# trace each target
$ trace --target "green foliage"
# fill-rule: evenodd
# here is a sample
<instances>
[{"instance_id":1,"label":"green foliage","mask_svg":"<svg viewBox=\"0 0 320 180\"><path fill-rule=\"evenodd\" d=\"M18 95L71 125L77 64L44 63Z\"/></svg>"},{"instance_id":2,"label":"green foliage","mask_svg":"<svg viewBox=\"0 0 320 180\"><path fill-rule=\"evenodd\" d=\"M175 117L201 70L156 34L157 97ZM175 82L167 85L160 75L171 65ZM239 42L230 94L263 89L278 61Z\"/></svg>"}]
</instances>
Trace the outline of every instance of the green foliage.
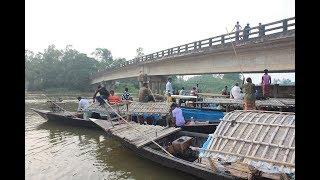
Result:
<instances>
[{"instance_id":1,"label":"green foliage","mask_svg":"<svg viewBox=\"0 0 320 180\"><path fill-rule=\"evenodd\" d=\"M235 77L237 77L236 75L230 76L223 76L223 78L218 77L214 77L213 75L208 74L206 75L201 75L192 77L187 80L183 80L182 76L177 78L173 81L173 88L180 90L183 86L186 90L190 90L198 84L201 93L202 92L217 93L221 93L222 90L227 84L229 92L230 90L236 82L241 82L240 78L236 79Z\"/></svg>"},{"instance_id":2,"label":"green foliage","mask_svg":"<svg viewBox=\"0 0 320 180\"><path fill-rule=\"evenodd\" d=\"M94 59L89 57L85 54L81 53L74 49L73 49L71 45L66 46L66 48L62 50L58 50L54 45L50 45L43 53L39 53L35 55L32 51L26 50L25 53L25 68L26 80L28 83L28 90L36 90L55 89L59 88L72 90L77 91L88 91L90 88L90 81L89 77L93 74L100 70L105 69L106 66L113 63L123 63L126 59L118 59L114 62L110 51L106 49L99 48L98 47L94 53L99 60Z\"/></svg>"}]
</instances>

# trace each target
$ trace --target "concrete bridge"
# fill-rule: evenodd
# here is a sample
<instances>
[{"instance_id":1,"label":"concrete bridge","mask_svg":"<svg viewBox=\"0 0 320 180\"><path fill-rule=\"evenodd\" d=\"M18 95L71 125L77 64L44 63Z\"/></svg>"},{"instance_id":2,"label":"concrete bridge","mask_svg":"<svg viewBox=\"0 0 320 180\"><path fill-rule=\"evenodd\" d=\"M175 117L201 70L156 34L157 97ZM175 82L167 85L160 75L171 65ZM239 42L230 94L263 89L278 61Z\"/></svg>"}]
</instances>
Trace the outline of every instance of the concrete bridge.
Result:
<instances>
[{"instance_id":1,"label":"concrete bridge","mask_svg":"<svg viewBox=\"0 0 320 180\"><path fill-rule=\"evenodd\" d=\"M235 32L205 39L182 45L157 52L125 62L119 66L110 66L105 70L98 73L91 77L93 84L121 79L138 77L141 72L148 75L151 79L151 87L156 87L156 90L166 80L167 75L190 75L203 74L226 73L236 73L243 72L247 73L260 72L267 68L271 72L295 72L295 17L253 27L250 30L249 34L241 30L237 36Z\"/></svg>"}]
</instances>

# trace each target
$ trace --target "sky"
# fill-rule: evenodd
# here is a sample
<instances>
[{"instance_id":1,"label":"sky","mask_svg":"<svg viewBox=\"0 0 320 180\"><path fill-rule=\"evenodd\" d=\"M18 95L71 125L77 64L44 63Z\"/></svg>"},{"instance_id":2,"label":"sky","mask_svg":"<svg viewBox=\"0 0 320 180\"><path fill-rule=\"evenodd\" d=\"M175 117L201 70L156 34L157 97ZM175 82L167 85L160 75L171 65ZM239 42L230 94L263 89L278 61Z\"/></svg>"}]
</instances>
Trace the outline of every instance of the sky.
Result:
<instances>
[{"instance_id":1,"label":"sky","mask_svg":"<svg viewBox=\"0 0 320 180\"><path fill-rule=\"evenodd\" d=\"M25 48L35 52L41 52L51 44L55 44L58 49L64 49L67 45L71 45L78 51L85 53L89 56L97 48L108 48L112 53L113 57L131 59L136 55L136 48L143 47L145 55L151 53L179 45L219 35L226 33L226 27L231 31L236 21L239 21L242 26L248 23L252 26L256 26L260 22L263 24L295 16L295 0L225 0L221 1L209 0L95 0L26 0L25 13ZM290 78L294 77L294 73L290 73ZM283 75L279 75L280 79Z\"/></svg>"}]
</instances>

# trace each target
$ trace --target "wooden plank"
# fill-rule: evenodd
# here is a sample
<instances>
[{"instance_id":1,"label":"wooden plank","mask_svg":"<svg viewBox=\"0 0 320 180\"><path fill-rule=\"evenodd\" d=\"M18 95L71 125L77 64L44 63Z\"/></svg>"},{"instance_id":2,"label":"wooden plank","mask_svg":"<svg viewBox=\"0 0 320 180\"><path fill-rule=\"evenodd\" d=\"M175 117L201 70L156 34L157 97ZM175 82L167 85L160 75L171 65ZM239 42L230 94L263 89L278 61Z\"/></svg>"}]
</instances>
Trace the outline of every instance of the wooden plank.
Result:
<instances>
[{"instance_id":1,"label":"wooden plank","mask_svg":"<svg viewBox=\"0 0 320 180\"><path fill-rule=\"evenodd\" d=\"M136 145L138 148L147 144L151 142L152 139L154 141L166 136L181 130L181 128L176 128L174 129L173 129L170 131L166 133L164 133L164 134L154 138L151 138L151 140L146 141L140 144Z\"/></svg>"},{"instance_id":2,"label":"wooden plank","mask_svg":"<svg viewBox=\"0 0 320 180\"><path fill-rule=\"evenodd\" d=\"M89 119L103 129L107 131L108 129L109 131L111 127L112 129L112 124L106 120L102 120L91 118L89 118Z\"/></svg>"}]
</instances>

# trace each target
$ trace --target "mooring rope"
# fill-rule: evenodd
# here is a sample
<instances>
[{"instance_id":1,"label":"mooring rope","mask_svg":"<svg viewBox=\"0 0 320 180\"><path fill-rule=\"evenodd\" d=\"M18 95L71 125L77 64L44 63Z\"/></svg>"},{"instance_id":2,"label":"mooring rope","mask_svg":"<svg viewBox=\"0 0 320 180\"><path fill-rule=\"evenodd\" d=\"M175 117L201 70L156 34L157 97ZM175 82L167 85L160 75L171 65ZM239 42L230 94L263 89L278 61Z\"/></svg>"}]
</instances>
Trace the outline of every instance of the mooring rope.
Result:
<instances>
[{"instance_id":1,"label":"mooring rope","mask_svg":"<svg viewBox=\"0 0 320 180\"><path fill-rule=\"evenodd\" d=\"M231 40L230 35L228 31L227 26L226 28L227 34L229 38L233 48L237 62L238 62L240 69L241 72L240 72L242 75L244 79L244 77L242 67L240 62L239 61L236 51L236 50L232 41Z\"/></svg>"}]
</instances>

